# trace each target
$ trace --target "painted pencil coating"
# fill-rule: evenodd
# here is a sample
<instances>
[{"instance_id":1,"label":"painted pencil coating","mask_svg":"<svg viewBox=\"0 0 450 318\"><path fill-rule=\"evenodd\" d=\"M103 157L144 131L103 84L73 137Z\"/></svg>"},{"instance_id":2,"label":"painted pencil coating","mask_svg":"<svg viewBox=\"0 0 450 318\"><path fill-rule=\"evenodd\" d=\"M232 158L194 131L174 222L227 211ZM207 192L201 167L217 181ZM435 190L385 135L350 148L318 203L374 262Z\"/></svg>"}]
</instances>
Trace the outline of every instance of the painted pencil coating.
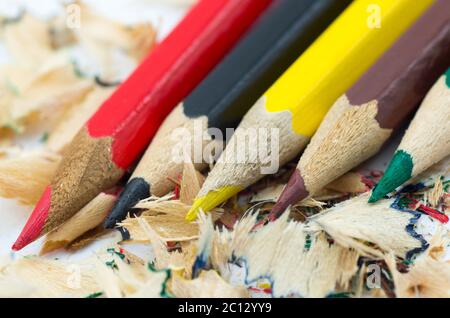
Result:
<instances>
[{"instance_id":1,"label":"painted pencil coating","mask_svg":"<svg viewBox=\"0 0 450 318\"><path fill-rule=\"evenodd\" d=\"M220 128L225 138L226 128L235 128L246 112L273 83L320 34L350 2L330 0L285 0L274 2L230 53L186 99L170 114L161 127L135 171L131 179L104 225L110 228L125 217L128 211L140 200L152 195L163 196L173 189L174 183L169 179L176 179L183 169L183 163L174 161L172 154L177 142L171 142L174 138L172 133L177 128L187 129L186 136L193 133L194 119L200 124L202 129ZM194 158L191 153L191 160L196 163L196 168L203 169L205 158ZM206 147L218 144L218 140L205 142L202 146Z\"/></svg>"},{"instance_id":2,"label":"painted pencil coating","mask_svg":"<svg viewBox=\"0 0 450 318\"><path fill-rule=\"evenodd\" d=\"M233 0L229 1L219 0L208 1L204 0L194 7L190 13L168 37L150 55L130 77L102 106L87 124L89 133L93 137L97 138L107 136L113 137L112 158L115 164L125 170L136 158L148 143L164 119L174 106L189 94L212 68L232 46L242 34L271 2L271 0ZM213 18L215 23L210 23Z\"/></svg>"},{"instance_id":3,"label":"painted pencil coating","mask_svg":"<svg viewBox=\"0 0 450 318\"><path fill-rule=\"evenodd\" d=\"M102 191L113 187L151 139L159 126L166 116L207 74L224 56L272 1L268 0L203 0L198 3L164 41L152 51L148 57L136 70L100 108L77 135L69 146L49 190L51 192L50 205L38 204L13 249L18 250L64 222ZM44 224L35 220L45 218Z\"/></svg>"},{"instance_id":4,"label":"painted pencil coating","mask_svg":"<svg viewBox=\"0 0 450 318\"><path fill-rule=\"evenodd\" d=\"M412 178L418 175L450 154L450 69L448 69L446 73L441 77L430 91L409 127L386 171L380 182L373 191L369 202L373 203L381 199Z\"/></svg>"},{"instance_id":5,"label":"painted pencil coating","mask_svg":"<svg viewBox=\"0 0 450 318\"><path fill-rule=\"evenodd\" d=\"M297 133L311 138L327 112L336 99L348 89L373 63L433 2L432 0L421 1L412 6L409 0L395 1L368 1L355 1L334 24L340 24L339 28L331 27L327 34L318 39L316 46L326 45L328 50L308 50L303 58L297 61L293 66L283 77L286 89L281 89L275 85L266 93L267 99L267 111L274 112L289 110L293 115L293 130ZM380 9L380 20L382 24L380 29L372 28L368 25L368 18L367 9L374 5L378 5ZM363 55L359 49L363 47L367 47ZM310 60L314 60L314 63L306 63ZM308 74L303 77L299 74ZM359 67L349 67L349 63L353 66ZM390 29L386 33L385 28Z\"/></svg>"},{"instance_id":6,"label":"painted pencil coating","mask_svg":"<svg viewBox=\"0 0 450 318\"><path fill-rule=\"evenodd\" d=\"M351 1L342 1L326 0L322 1L308 0L286 0L276 2L261 18L259 22L253 29L210 75L202 82L200 86L189 95L184 102L184 112L188 118L195 118L206 115L208 119L208 126L223 129L236 127L247 111L260 97L332 22L348 5Z\"/></svg>"},{"instance_id":7,"label":"painted pencil coating","mask_svg":"<svg viewBox=\"0 0 450 318\"><path fill-rule=\"evenodd\" d=\"M383 56L377 64L362 77L346 94L351 105L363 105L377 99L378 109L376 119L382 128L392 129L397 127L418 105L438 78L446 69L450 59L450 1L440 0L400 39L396 45Z\"/></svg>"},{"instance_id":8,"label":"painted pencil coating","mask_svg":"<svg viewBox=\"0 0 450 318\"><path fill-rule=\"evenodd\" d=\"M279 164L282 165L293 159L307 144L325 115L336 99L354 84L359 78L433 2L432 0L418 2L413 7L408 0L399 1L395 0L384 1L360 0L354 2L283 75L264 95L262 108L259 102L252 113L259 118L251 118L250 112L246 116L238 129L230 142L240 139L248 127L258 128L262 127L279 129ZM262 178L261 168L264 164L237 164L222 162L216 165L207 178L187 218L193 221L200 209L206 211L222 202ZM381 28L371 27L368 23L368 8L375 6L380 9ZM224 158L235 158L234 149L228 146L222 156ZM270 153L272 149L266 149L266 153ZM270 145L273 141L269 140L266 144ZM255 150L249 149L249 154Z\"/></svg>"},{"instance_id":9,"label":"painted pencil coating","mask_svg":"<svg viewBox=\"0 0 450 318\"><path fill-rule=\"evenodd\" d=\"M302 157L293 178L297 181L294 186L288 185L273 209L274 214L282 213L287 207L315 193L340 176L377 153L396 128L416 109L436 80L448 66L450 53L450 2L443 0L437 2L395 44L346 94L337 101L327 116Z\"/></svg>"}]
</instances>

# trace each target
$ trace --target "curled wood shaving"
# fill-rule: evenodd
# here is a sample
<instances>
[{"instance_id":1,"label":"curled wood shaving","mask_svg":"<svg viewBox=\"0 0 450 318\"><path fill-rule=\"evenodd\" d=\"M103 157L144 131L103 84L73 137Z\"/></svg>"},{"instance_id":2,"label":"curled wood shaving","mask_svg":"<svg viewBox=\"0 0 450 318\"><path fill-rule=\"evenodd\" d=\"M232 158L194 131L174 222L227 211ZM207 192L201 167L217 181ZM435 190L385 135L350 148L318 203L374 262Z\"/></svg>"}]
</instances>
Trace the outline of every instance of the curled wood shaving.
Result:
<instances>
[{"instance_id":1,"label":"curled wood shaving","mask_svg":"<svg viewBox=\"0 0 450 318\"><path fill-rule=\"evenodd\" d=\"M84 297L98 290L99 286L95 283L94 274L90 268L79 264L66 263L59 261L48 260L37 257L26 257L11 263L2 269L0 273L0 290L4 291L10 288L15 291L16 295L26 297ZM13 294L7 293L11 296Z\"/></svg>"},{"instance_id":2,"label":"curled wood shaving","mask_svg":"<svg viewBox=\"0 0 450 318\"><path fill-rule=\"evenodd\" d=\"M378 257L383 257L384 253L388 252L392 252L399 257L405 258L407 252L417 248L421 247L421 242L410 235L406 229L413 217L410 213L399 211L391 208L392 200L383 200L376 204L367 204L368 198L368 194L364 194L360 196L337 205L311 218L308 226L312 229L317 229L322 230L329 234L334 240L343 246L355 249L361 254Z\"/></svg>"},{"instance_id":3,"label":"curled wood shaving","mask_svg":"<svg viewBox=\"0 0 450 318\"><path fill-rule=\"evenodd\" d=\"M230 277L228 263L236 259L245 266L248 274L246 278L247 283L257 280L263 277L268 277L273 283L272 294L276 297L298 296L307 297L324 297L338 289L347 289L349 281L358 270L357 262L359 255L354 251L328 242L324 233L308 235L302 223L288 222L286 213L282 218L252 233L251 231L256 223L256 216L247 216L238 223L233 231L215 232L213 239L211 257L213 267L219 270L224 277Z\"/></svg>"},{"instance_id":4,"label":"curled wood shaving","mask_svg":"<svg viewBox=\"0 0 450 318\"><path fill-rule=\"evenodd\" d=\"M101 193L76 214L61 226L47 235L44 243L41 249L41 254L45 254L55 250L66 246L83 234L101 224L112 208L116 200L116 196L103 193Z\"/></svg>"},{"instance_id":5,"label":"curled wood shaving","mask_svg":"<svg viewBox=\"0 0 450 318\"><path fill-rule=\"evenodd\" d=\"M115 242L120 242L122 239L122 235L118 232L111 232L110 230L106 229L101 225L100 225L93 229L90 230L78 237L76 239L69 243L69 245L65 246L66 251L74 252L83 248L87 246L96 241L98 241L104 238L110 239L112 235L110 234L115 234L116 239L112 238Z\"/></svg>"},{"instance_id":6,"label":"curled wood shaving","mask_svg":"<svg viewBox=\"0 0 450 318\"><path fill-rule=\"evenodd\" d=\"M83 79L75 74L74 67L66 57L62 55L54 55L41 66L37 71L35 75L19 94L11 107L11 116L14 121L20 124L34 122L38 120L47 127L51 127L57 122L61 115L66 109L81 102L93 88L93 80Z\"/></svg>"},{"instance_id":7,"label":"curled wood shaving","mask_svg":"<svg viewBox=\"0 0 450 318\"><path fill-rule=\"evenodd\" d=\"M26 14L16 23L6 24L3 31L3 37L6 47L12 56L15 62L20 65L25 65L33 67L38 65L48 58L52 50L51 39L47 23L28 14Z\"/></svg>"},{"instance_id":8,"label":"curled wood shaving","mask_svg":"<svg viewBox=\"0 0 450 318\"><path fill-rule=\"evenodd\" d=\"M434 258L431 253L426 253L417 259L406 274L398 272L395 259L393 255L386 256L386 262L388 265L392 275L395 287L395 292L397 297L404 298L450 298L450 263ZM437 246L433 246L431 250L432 250Z\"/></svg>"},{"instance_id":9,"label":"curled wood shaving","mask_svg":"<svg viewBox=\"0 0 450 318\"><path fill-rule=\"evenodd\" d=\"M147 237L147 240L151 242L153 250L155 257L155 264L156 268L160 269L169 268L179 268L183 266L178 263L179 259L177 255L173 255L169 252L168 252L166 243L163 241L152 227L142 219L137 219L139 220L139 224L142 228L144 232Z\"/></svg>"},{"instance_id":10,"label":"curled wood shaving","mask_svg":"<svg viewBox=\"0 0 450 318\"><path fill-rule=\"evenodd\" d=\"M121 258L115 253L111 255L104 254L99 256L93 262L95 266L96 279L101 290L105 297L112 298L130 297L131 298L158 298L162 296L168 276L167 272L155 272L150 270L147 264L131 260L124 253Z\"/></svg>"},{"instance_id":11,"label":"curled wood shaving","mask_svg":"<svg viewBox=\"0 0 450 318\"><path fill-rule=\"evenodd\" d=\"M50 182L55 172L60 160L60 156L49 152L34 152L32 153L24 153L17 157L0 160L0 196L6 198L17 199L21 204L28 205L34 205L39 199L45 188Z\"/></svg>"},{"instance_id":12,"label":"curled wood shaving","mask_svg":"<svg viewBox=\"0 0 450 318\"><path fill-rule=\"evenodd\" d=\"M190 210L190 206L178 200L174 200L162 201L158 199L152 201L147 200L139 203L136 207L146 209L139 218L130 217L126 218L120 225L124 227L128 230L133 241L142 242L148 242L148 237L139 225L139 221L147 222L156 232L161 239L166 242L177 242L190 241L198 238L198 224L186 222L185 217ZM215 209L212 214L215 221L219 218L223 211L222 209Z\"/></svg>"},{"instance_id":13,"label":"curled wood shaving","mask_svg":"<svg viewBox=\"0 0 450 318\"><path fill-rule=\"evenodd\" d=\"M180 201L186 204L192 205L194 201L202 186L205 179L195 168L192 162L190 161L184 164L183 172L180 185Z\"/></svg>"},{"instance_id":14,"label":"curled wood shaving","mask_svg":"<svg viewBox=\"0 0 450 318\"><path fill-rule=\"evenodd\" d=\"M143 221L152 226L155 230L160 238L166 242L181 242L194 240L198 238L198 226L193 223L187 223L183 217L178 218L168 215L161 215L157 216L143 216L136 218L129 218L124 221L120 225L124 227L129 231L131 239L136 242L148 242L148 237L139 225L139 222Z\"/></svg>"},{"instance_id":15,"label":"curled wood shaving","mask_svg":"<svg viewBox=\"0 0 450 318\"><path fill-rule=\"evenodd\" d=\"M46 147L53 152L63 152L63 150L71 141L87 120L91 117L107 98L111 95L113 88L103 88L96 86L87 96L87 97L78 104L71 107L63 114L56 127L52 131L46 144Z\"/></svg>"},{"instance_id":16,"label":"curled wood shaving","mask_svg":"<svg viewBox=\"0 0 450 318\"><path fill-rule=\"evenodd\" d=\"M239 286L232 286L227 282L215 271L202 271L199 276L199 277L193 280L187 280L179 275L175 274L170 281L169 288L172 294L180 298L248 298L249 294L245 287Z\"/></svg>"},{"instance_id":17,"label":"curled wood shaving","mask_svg":"<svg viewBox=\"0 0 450 318\"><path fill-rule=\"evenodd\" d=\"M100 77L105 80L113 82L116 81L119 70L115 69L114 55L118 50L133 58L137 62L141 61L148 53L155 43L156 37L156 33L153 27L149 24L123 25L95 13L88 6L78 3L81 8L81 15L80 28L75 30L75 35L80 45L88 51L95 59L100 67Z\"/></svg>"},{"instance_id":18,"label":"curled wood shaving","mask_svg":"<svg viewBox=\"0 0 450 318\"><path fill-rule=\"evenodd\" d=\"M204 178L195 168L191 161L184 165L183 173L180 184L180 196L179 200L171 200L174 196L170 194L162 198L151 197L138 203L135 207L141 209L147 209L137 218L127 218L120 224L128 230L133 241L144 242L148 241L149 237L140 223L145 222L153 229L162 241L167 242L180 242L191 241L197 239L199 228L197 223L192 223L186 222L185 217L189 211L193 202L203 183ZM212 213L215 220L222 214L222 209L215 209Z\"/></svg>"},{"instance_id":19,"label":"curled wood shaving","mask_svg":"<svg viewBox=\"0 0 450 318\"><path fill-rule=\"evenodd\" d=\"M180 273L184 273L184 277L189 277L195 259L196 249L194 244L187 242L181 243L182 249L181 251L177 250L170 252L168 250L167 245L150 225L139 218L139 225L142 227L143 231L147 237L146 241L151 242L154 256L155 257L154 264L156 268L161 270L166 269L173 269L179 271Z\"/></svg>"},{"instance_id":20,"label":"curled wood shaving","mask_svg":"<svg viewBox=\"0 0 450 318\"><path fill-rule=\"evenodd\" d=\"M433 188L430 192L426 193L425 199L425 203L429 203L433 208L437 208L442 200L445 193L444 190L443 184L441 178L437 178L437 179Z\"/></svg>"}]
</instances>

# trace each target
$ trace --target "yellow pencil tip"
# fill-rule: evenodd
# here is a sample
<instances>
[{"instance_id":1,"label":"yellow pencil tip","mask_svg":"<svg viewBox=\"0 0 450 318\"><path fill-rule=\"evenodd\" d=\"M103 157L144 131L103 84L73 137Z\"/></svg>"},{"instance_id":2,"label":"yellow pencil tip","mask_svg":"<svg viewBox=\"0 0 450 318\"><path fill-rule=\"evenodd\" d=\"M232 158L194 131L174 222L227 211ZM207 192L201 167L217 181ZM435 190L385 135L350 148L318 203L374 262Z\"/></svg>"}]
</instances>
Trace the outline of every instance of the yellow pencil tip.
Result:
<instances>
[{"instance_id":1,"label":"yellow pencil tip","mask_svg":"<svg viewBox=\"0 0 450 318\"><path fill-rule=\"evenodd\" d=\"M211 191L206 195L202 197L196 199L190 210L186 216L186 220L192 222L196 219L200 211L208 212L215 208L229 199L241 191L242 189L241 187L233 186L229 186L227 187L223 187L216 191Z\"/></svg>"}]
</instances>

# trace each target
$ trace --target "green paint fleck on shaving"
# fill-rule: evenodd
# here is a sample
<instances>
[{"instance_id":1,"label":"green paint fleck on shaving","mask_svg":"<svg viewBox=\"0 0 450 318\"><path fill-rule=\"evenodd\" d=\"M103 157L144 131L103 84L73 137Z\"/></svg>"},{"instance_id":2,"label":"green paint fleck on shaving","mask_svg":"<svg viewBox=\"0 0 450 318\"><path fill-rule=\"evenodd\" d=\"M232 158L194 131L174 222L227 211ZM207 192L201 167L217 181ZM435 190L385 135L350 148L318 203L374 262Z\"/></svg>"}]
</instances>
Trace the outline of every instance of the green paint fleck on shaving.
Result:
<instances>
[{"instance_id":1,"label":"green paint fleck on shaving","mask_svg":"<svg viewBox=\"0 0 450 318\"><path fill-rule=\"evenodd\" d=\"M110 269L114 269L117 270L118 268L117 264L116 264L115 260L111 260L113 261L105 262L105 264L106 266L112 268Z\"/></svg>"},{"instance_id":2,"label":"green paint fleck on shaving","mask_svg":"<svg viewBox=\"0 0 450 318\"><path fill-rule=\"evenodd\" d=\"M125 254L118 252L113 248L108 248L107 251L109 253L112 255L117 255L121 260L125 260Z\"/></svg>"},{"instance_id":3,"label":"green paint fleck on shaving","mask_svg":"<svg viewBox=\"0 0 450 318\"><path fill-rule=\"evenodd\" d=\"M40 139L41 144L42 143L46 143L47 142L49 138L49 134L48 132L44 132Z\"/></svg>"},{"instance_id":4,"label":"green paint fleck on shaving","mask_svg":"<svg viewBox=\"0 0 450 318\"><path fill-rule=\"evenodd\" d=\"M164 298L175 298L175 296L171 294L168 290L167 285L171 277L171 270L169 269L157 270L155 267L154 263L148 263L148 270L153 273L163 273L167 276L166 277L162 285L162 290L161 288L160 296Z\"/></svg>"},{"instance_id":5,"label":"green paint fleck on shaving","mask_svg":"<svg viewBox=\"0 0 450 318\"><path fill-rule=\"evenodd\" d=\"M87 298L97 298L103 295L103 292L97 292L92 294L91 294L86 297Z\"/></svg>"},{"instance_id":6,"label":"green paint fleck on shaving","mask_svg":"<svg viewBox=\"0 0 450 318\"><path fill-rule=\"evenodd\" d=\"M304 247L306 251L309 251L311 248L312 244L312 240L311 235L307 234L305 240L305 245Z\"/></svg>"},{"instance_id":7,"label":"green paint fleck on shaving","mask_svg":"<svg viewBox=\"0 0 450 318\"><path fill-rule=\"evenodd\" d=\"M369 200L369 203L373 203L385 197L389 193L393 191L411 178L412 174L413 166L413 161L411 156L406 151L401 150L396 152L386 171L384 176L379 183L375 188Z\"/></svg>"}]
</instances>

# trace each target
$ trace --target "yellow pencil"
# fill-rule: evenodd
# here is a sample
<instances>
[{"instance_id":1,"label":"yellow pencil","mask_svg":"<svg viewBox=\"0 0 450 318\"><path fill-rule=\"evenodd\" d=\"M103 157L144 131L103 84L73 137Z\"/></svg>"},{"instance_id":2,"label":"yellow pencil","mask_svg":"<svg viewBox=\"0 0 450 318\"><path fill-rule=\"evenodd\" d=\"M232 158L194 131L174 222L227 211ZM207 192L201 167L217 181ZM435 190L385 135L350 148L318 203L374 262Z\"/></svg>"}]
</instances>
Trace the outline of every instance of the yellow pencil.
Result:
<instances>
[{"instance_id":1,"label":"yellow pencil","mask_svg":"<svg viewBox=\"0 0 450 318\"><path fill-rule=\"evenodd\" d=\"M224 152L206 180L191 210L187 216L187 220L193 221L200 210L209 211L260 179L266 174L276 172L265 168L268 159L274 158L262 157L261 154L278 155L276 159L279 165L283 165L294 158L307 144L334 101L356 82L359 78L434 1L422 0L411 5L411 0L357 0L345 11L266 93L244 118ZM256 130L258 134L257 143L242 147L241 141L247 140Z\"/></svg>"}]
</instances>

